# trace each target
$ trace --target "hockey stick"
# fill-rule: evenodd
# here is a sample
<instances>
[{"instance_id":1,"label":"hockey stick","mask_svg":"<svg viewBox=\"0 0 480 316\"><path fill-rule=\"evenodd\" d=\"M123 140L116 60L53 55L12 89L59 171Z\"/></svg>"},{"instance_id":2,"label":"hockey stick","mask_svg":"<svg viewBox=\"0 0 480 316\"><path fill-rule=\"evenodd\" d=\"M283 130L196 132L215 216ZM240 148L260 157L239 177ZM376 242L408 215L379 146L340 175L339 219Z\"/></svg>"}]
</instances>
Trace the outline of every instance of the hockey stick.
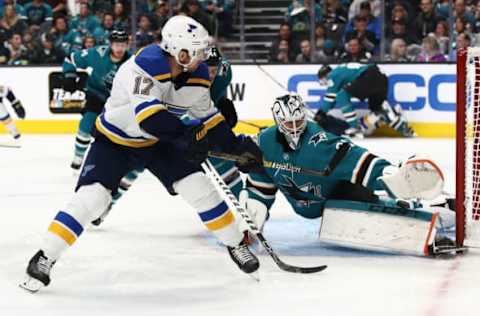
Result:
<instances>
[{"instance_id":1,"label":"hockey stick","mask_svg":"<svg viewBox=\"0 0 480 316\"><path fill-rule=\"evenodd\" d=\"M246 210L242 207L237 199L228 186L221 177L208 159L204 162L201 165L206 174L211 178L217 190L219 190L226 200L227 204L234 209L239 214L247 224L250 230L256 237L281 270L294 273L316 273L324 270L328 267L324 265L313 267L300 267L287 264L278 257L271 246L257 227Z\"/></svg>"},{"instance_id":2,"label":"hockey stick","mask_svg":"<svg viewBox=\"0 0 480 316\"><path fill-rule=\"evenodd\" d=\"M278 169L290 172L322 177L330 175L345 156L351 148L349 143L342 143L331 160L328 165L323 171L314 169L297 166L287 163L283 163L263 160L263 167L266 168ZM242 156L225 153L221 152L217 152L209 151L208 156L241 163L248 163L248 158Z\"/></svg>"},{"instance_id":3,"label":"hockey stick","mask_svg":"<svg viewBox=\"0 0 480 316\"><path fill-rule=\"evenodd\" d=\"M264 69L262 65L260 65L254 58L254 63L258 68L261 72L262 72L273 82L278 86L287 92L290 93L290 91L281 83L275 78L266 70ZM312 121L315 116L315 114L313 110L308 107L305 106L307 112L306 112L309 119Z\"/></svg>"},{"instance_id":4,"label":"hockey stick","mask_svg":"<svg viewBox=\"0 0 480 316\"><path fill-rule=\"evenodd\" d=\"M6 142L0 142L0 148L21 148L21 145L17 144L18 143Z\"/></svg>"}]
</instances>

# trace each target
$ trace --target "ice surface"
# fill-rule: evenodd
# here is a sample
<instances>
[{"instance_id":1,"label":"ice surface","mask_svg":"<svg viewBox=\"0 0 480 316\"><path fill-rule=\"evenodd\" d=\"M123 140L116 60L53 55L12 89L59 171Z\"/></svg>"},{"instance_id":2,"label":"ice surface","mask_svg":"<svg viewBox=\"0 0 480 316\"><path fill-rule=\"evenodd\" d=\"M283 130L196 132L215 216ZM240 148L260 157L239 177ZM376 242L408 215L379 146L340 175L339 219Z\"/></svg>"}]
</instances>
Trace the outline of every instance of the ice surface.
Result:
<instances>
[{"instance_id":1,"label":"ice surface","mask_svg":"<svg viewBox=\"0 0 480 316\"><path fill-rule=\"evenodd\" d=\"M226 253L205 230L194 212L179 197L170 197L150 174L144 174L114 209L101 228L89 228L55 266L51 285L33 296L18 288L28 260L38 248L43 234L52 218L66 203L72 193L75 181L69 168L73 147L73 136L35 136L25 135L22 149L0 149L0 316L63 315L138 315L226 315L370 315L423 315L427 316L454 315L480 315L480 303L476 302L480 293L480 253L473 252L453 260L439 260L344 249L322 247L317 243L318 221L302 219L294 214L283 199L275 203L265 234L281 257L288 263L306 265L329 264L327 271L312 275L289 274L278 269L267 255L261 251L261 281L257 283L238 270ZM454 143L450 140L369 139L359 142L375 153L398 160L417 152L429 153L445 171L448 191L454 188Z\"/></svg>"}]
</instances>

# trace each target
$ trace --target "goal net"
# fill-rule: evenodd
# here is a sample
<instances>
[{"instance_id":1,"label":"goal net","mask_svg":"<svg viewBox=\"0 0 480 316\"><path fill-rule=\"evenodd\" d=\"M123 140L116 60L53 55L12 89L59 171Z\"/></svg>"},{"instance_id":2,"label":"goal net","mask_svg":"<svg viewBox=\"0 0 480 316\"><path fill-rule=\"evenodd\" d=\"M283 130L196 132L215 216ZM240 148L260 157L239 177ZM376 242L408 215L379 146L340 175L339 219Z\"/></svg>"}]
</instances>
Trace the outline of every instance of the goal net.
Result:
<instances>
[{"instance_id":1,"label":"goal net","mask_svg":"<svg viewBox=\"0 0 480 316\"><path fill-rule=\"evenodd\" d=\"M468 50L463 50L458 52L457 61L457 96L456 145L457 149L456 184L457 238L457 244L462 245L480 247L480 48L468 48Z\"/></svg>"}]
</instances>

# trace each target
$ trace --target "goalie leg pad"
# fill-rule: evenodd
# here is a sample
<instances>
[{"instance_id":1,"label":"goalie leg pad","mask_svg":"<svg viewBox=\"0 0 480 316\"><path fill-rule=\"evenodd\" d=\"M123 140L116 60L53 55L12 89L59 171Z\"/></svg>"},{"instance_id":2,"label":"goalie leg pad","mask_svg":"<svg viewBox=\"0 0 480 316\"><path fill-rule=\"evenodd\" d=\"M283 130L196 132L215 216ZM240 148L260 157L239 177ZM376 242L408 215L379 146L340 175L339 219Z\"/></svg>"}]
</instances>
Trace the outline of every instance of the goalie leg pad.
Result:
<instances>
[{"instance_id":1,"label":"goalie leg pad","mask_svg":"<svg viewBox=\"0 0 480 316\"><path fill-rule=\"evenodd\" d=\"M325 205L320 232L320 241L354 248L391 251L410 254L429 255L429 246L433 243L436 232L436 227L438 212L431 212L419 209L408 209L376 203L367 203L351 201L329 200Z\"/></svg>"},{"instance_id":2,"label":"goalie leg pad","mask_svg":"<svg viewBox=\"0 0 480 316\"><path fill-rule=\"evenodd\" d=\"M238 223L233 213L222 199L220 195L216 190L213 184L207 176L201 172L195 172L176 182L173 185L174 190L185 199L185 201L193 207L198 213L203 223L223 244L233 247L237 246L243 238L243 235L239 228Z\"/></svg>"},{"instance_id":3,"label":"goalie leg pad","mask_svg":"<svg viewBox=\"0 0 480 316\"><path fill-rule=\"evenodd\" d=\"M111 196L110 191L98 183L83 186L78 189L71 200L67 205L64 211L59 211L50 225L45 240L44 247L40 247L50 259L55 260L70 246L80 237L84 229L91 221L99 216L111 201Z\"/></svg>"},{"instance_id":4,"label":"goalie leg pad","mask_svg":"<svg viewBox=\"0 0 480 316\"><path fill-rule=\"evenodd\" d=\"M396 198L403 199L414 199L431 200L439 196L443 190L444 182L444 177L442 172L438 166L430 159L418 157L414 157L409 159L394 173L382 176L379 180L383 182L388 193Z\"/></svg>"}]
</instances>

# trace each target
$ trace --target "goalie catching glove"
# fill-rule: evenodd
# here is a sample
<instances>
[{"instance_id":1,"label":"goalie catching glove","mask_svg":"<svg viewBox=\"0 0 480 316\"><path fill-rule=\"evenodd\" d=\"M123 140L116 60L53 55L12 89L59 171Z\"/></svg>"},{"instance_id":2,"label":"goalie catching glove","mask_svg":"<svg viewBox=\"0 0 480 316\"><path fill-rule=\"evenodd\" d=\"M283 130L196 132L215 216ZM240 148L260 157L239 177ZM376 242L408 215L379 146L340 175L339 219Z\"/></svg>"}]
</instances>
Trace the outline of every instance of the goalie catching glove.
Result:
<instances>
[{"instance_id":1,"label":"goalie catching glove","mask_svg":"<svg viewBox=\"0 0 480 316\"><path fill-rule=\"evenodd\" d=\"M442 193L444 184L444 177L439 167L431 160L425 157L413 156L401 165L398 169L394 170L389 168L384 170L384 175L380 179L384 184L389 194L396 198L403 199L411 199L432 200L437 197Z\"/></svg>"}]
</instances>

